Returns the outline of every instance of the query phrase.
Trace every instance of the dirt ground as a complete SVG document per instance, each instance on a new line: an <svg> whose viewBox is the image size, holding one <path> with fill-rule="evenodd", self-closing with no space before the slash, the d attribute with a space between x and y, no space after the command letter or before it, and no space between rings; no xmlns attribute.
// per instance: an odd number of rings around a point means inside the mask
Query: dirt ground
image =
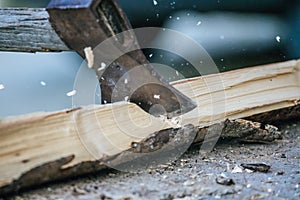
<svg viewBox="0 0 300 200"><path fill-rule="evenodd" d="M121 199L125 200L136 199L245 199L300 199L300 121L287 122L279 126L283 134L284 138L271 144L241 144L230 142L218 144L212 152L206 155L199 154L200 145L193 146L179 159L175 162L161 165L154 169L150 169L136 173L127 173L114 170L103 171L99 173L80 178L58 183L49 184L40 188L26 191L10 198L15 200L44 199L63 200L78 199L82 200L91 199ZM268 172L253 172L240 166L244 163L264 163L271 166Z"/></svg>

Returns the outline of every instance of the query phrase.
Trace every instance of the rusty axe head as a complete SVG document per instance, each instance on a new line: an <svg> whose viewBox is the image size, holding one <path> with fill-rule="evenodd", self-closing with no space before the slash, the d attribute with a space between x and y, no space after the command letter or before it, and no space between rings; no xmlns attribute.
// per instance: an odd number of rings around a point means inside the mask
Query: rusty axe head
<svg viewBox="0 0 300 200"><path fill-rule="evenodd" d="M125 54L118 58L103 70L100 57L101 52L94 52L95 61L92 65L98 76L100 83L102 98L102 102L113 102L125 100L136 103L140 107L154 116L165 115L169 117L177 116L185 113L195 108L196 104L186 96L171 86L154 70L145 57L141 50L136 50ZM84 49L88 47L94 48L108 38L113 37L117 40L119 46L123 48L130 46L139 46L134 33L120 36L117 34L132 28L126 17L126 16L115 0L51 0L47 7L47 10L50 16L50 21L53 27L64 42L70 48L76 51L84 58L86 57ZM124 81L120 81L123 77ZM120 82L124 84L116 84Z"/></svg>

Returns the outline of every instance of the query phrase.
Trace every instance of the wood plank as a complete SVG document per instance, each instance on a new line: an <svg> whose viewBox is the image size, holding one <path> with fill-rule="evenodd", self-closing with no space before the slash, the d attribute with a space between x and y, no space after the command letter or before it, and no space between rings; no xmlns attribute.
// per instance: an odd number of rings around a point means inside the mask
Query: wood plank
<svg viewBox="0 0 300 200"><path fill-rule="evenodd" d="M38 52L61 51L65 51L69 50L69 49L60 38L52 27L49 21L49 16L47 11L43 8L0 8L0 51L6 51L29 52Z"/></svg>
<svg viewBox="0 0 300 200"><path fill-rule="evenodd" d="M103 105L91 105L87 107L48 113L36 113L0 119L0 169L1 173L0 180L0 188L4 187L20 177L24 173L42 165L64 158L73 157L63 165L64 169L83 162L89 162L114 156L131 148L132 143L141 141L153 133L168 128L177 128L189 124L199 127L206 127L223 121L227 119L236 119L243 118L257 114L298 105L300 97L300 61L293 60L291 61L249 68L177 81L172 83L173 86L197 102L198 108L175 119L155 118L142 110L136 105L125 102Z"/></svg>

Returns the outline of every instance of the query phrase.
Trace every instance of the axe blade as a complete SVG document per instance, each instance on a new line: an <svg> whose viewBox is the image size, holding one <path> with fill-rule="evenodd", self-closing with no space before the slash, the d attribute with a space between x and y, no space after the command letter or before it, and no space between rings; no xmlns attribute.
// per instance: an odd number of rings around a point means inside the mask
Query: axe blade
<svg viewBox="0 0 300 200"><path fill-rule="evenodd" d="M102 101L107 103L126 100L126 96L129 101L135 103L147 112L155 116L166 115L170 118L175 116L179 116L196 108L196 103L166 82L153 68L149 63L140 49L126 54L119 58L106 68L104 73L100 73L101 63L97 58L97 51L95 55L95 61L93 68L98 76L100 84L102 96ZM106 39L124 31L131 29L131 26L125 14L115 0L52 0L47 7L51 24L57 33L67 46L77 52L85 59L84 48L89 47L94 48ZM125 50L127 45L138 46L137 40L134 34L129 37L117 38L119 43ZM116 85L127 73L132 81L124 86ZM146 66L137 70L131 70L138 66Z"/></svg>

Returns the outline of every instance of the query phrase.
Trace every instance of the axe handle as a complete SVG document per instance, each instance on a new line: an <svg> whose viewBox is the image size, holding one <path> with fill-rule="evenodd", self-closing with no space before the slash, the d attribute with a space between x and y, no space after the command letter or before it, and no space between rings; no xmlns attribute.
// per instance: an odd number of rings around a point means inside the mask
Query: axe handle
<svg viewBox="0 0 300 200"><path fill-rule="evenodd" d="M0 8L0 51L6 51L29 52L40 52L71 51L58 36L48 20L49 18L48 12L43 8Z"/></svg>

